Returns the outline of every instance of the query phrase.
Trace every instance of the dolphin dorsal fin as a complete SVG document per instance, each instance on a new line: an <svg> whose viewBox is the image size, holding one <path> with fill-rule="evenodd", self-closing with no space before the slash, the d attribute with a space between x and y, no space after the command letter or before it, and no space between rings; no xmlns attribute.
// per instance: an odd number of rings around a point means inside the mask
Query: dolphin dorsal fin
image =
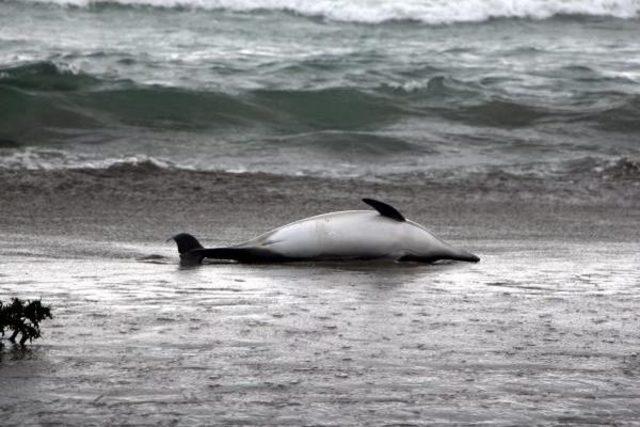
<svg viewBox="0 0 640 427"><path fill-rule="evenodd" d="M406 221L405 217L397 210L393 207L385 203L373 199L365 198L361 200L379 212L382 216L390 218L399 222L403 222Z"/></svg>

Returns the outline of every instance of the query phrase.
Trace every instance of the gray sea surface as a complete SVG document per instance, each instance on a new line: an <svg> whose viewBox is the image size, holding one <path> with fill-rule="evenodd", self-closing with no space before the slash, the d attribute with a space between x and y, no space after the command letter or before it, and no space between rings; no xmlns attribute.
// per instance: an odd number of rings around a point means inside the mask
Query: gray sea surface
<svg viewBox="0 0 640 427"><path fill-rule="evenodd" d="M383 1L203 0L125 0L103 1L67 0L1 0L0 15L0 168L21 169L90 167L103 168L118 162L150 159L168 168L262 172L282 174L385 179L394 174L424 173L466 178L470 173L498 170L523 175L552 176L605 167L627 157L638 157L640 98L640 3L636 0L582 0L464 1L449 3L431 0L387 2Z"/></svg>

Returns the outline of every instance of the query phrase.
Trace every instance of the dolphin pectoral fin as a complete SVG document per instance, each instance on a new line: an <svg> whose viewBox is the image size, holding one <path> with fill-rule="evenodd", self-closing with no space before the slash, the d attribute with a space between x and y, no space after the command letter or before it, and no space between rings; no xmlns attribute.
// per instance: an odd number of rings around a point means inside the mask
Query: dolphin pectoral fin
<svg viewBox="0 0 640 427"><path fill-rule="evenodd" d="M409 254L406 255L404 255L397 259L398 262L411 262L428 263L432 263L443 258L435 256L433 257L420 256Z"/></svg>
<svg viewBox="0 0 640 427"><path fill-rule="evenodd" d="M406 221L405 217L395 208L385 203L373 199L365 198L361 200L376 210L383 216L397 221L402 222Z"/></svg>
<svg viewBox="0 0 640 427"><path fill-rule="evenodd" d="M455 259L468 262L472 262L476 263L480 261L480 259L479 257L475 255L470 253L466 253L465 255Z"/></svg>
<svg viewBox="0 0 640 427"><path fill-rule="evenodd" d="M451 254L441 255L424 256L418 255L408 254L404 255L397 260L403 262L411 262L430 263L434 263L435 261L442 260L467 261L465 262L479 262L480 258L475 255L465 252L464 254L456 255Z"/></svg>

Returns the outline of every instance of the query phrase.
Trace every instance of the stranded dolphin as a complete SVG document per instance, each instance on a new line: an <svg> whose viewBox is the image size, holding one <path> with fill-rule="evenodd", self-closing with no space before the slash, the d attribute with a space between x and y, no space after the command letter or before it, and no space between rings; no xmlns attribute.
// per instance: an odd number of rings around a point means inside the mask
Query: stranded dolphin
<svg viewBox="0 0 640 427"><path fill-rule="evenodd" d="M257 262L281 262L294 261L392 259L400 261L433 262L439 260L453 260L479 262L479 257L466 251L455 248L432 235L422 226L407 219L392 206L372 199L362 200L376 210L356 210L333 212L307 218L277 228L248 241L234 246L217 248L203 248L196 238L189 234L181 233L172 238L177 244L182 264L198 264L205 258L224 260L233 260L244 263Z"/></svg>

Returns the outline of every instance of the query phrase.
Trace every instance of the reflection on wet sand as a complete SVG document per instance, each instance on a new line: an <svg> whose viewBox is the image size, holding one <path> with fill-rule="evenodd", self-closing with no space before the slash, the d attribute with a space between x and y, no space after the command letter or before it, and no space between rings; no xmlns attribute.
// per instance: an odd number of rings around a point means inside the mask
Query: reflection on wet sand
<svg viewBox="0 0 640 427"><path fill-rule="evenodd" d="M64 259L55 256L69 243L52 240L48 246L53 255L4 255L9 266L0 277L0 293L42 298L55 308L55 319L43 330L44 338L27 352L7 351L0 362L0 405L5 422L105 423L169 423L176 421L197 423L346 424L374 418L381 423L455 422L460 423L500 421L514 424L540 422L606 423L632 420L639 416L640 398L637 387L640 318L637 309L637 257L634 243L582 243L487 241L482 263L437 265L357 263L323 263L264 265L216 264L187 269L179 268L171 247L131 247L133 254L156 254L151 263L144 256Z"/></svg>

